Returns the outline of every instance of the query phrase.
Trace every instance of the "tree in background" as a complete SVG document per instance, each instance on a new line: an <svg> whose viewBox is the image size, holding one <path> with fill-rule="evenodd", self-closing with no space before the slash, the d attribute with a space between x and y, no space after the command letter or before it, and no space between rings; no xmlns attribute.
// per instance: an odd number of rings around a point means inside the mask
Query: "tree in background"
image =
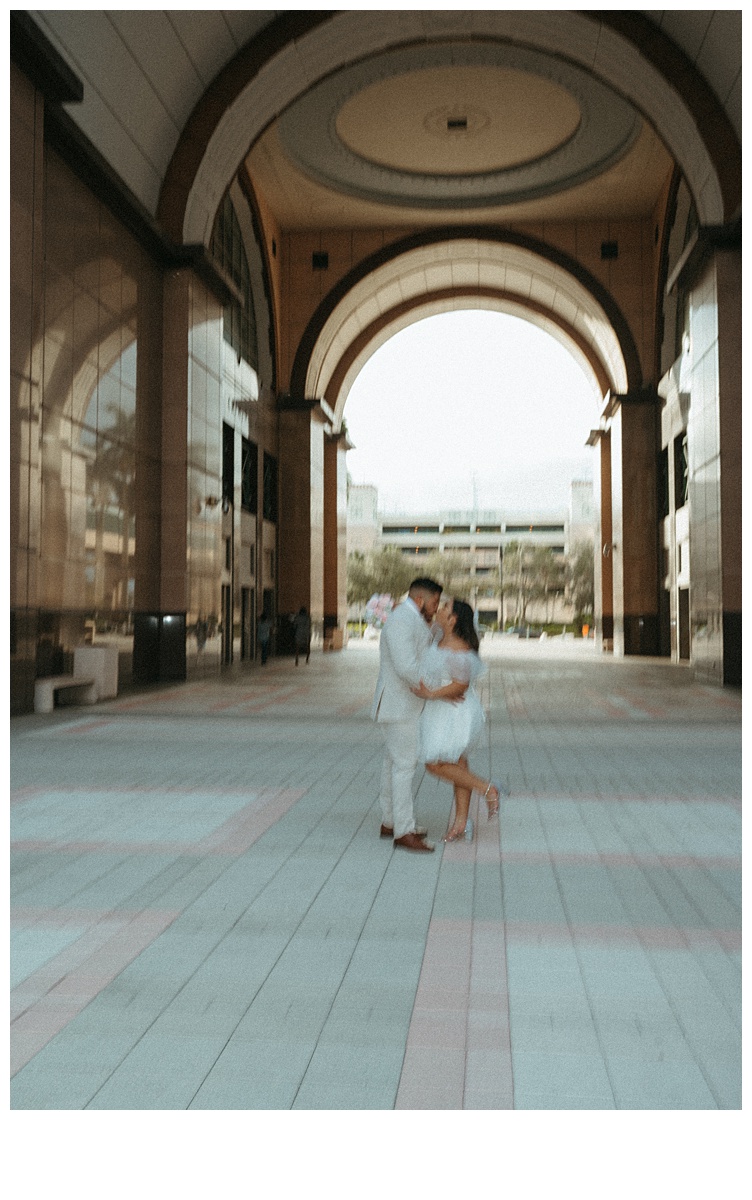
<svg viewBox="0 0 752 1200"><path fill-rule="evenodd" d="M372 580L372 575L365 555L359 551L354 551L347 557L347 599L348 605L356 605L361 606L365 604L373 593Z"/></svg>
<svg viewBox="0 0 752 1200"><path fill-rule="evenodd" d="M365 605L373 594L388 594L396 601L406 592L412 579L423 572L416 569L413 561L405 556L395 547L385 547L365 555L360 552L354 552L348 557L347 570L347 599L349 604L358 605Z"/></svg>
<svg viewBox="0 0 752 1200"><path fill-rule="evenodd" d="M507 599L514 624L525 624L529 605L535 601L543 602L546 625L552 621L557 598L563 596L574 609L577 620L592 613L594 592L593 577L593 548L588 542L576 546L573 556L566 562L549 547L514 541L505 546L499 591ZM363 608L374 595L388 595L396 602L407 590L412 579L419 576L428 576L440 583L447 595L472 602L477 584L466 557L454 551L417 556L403 554L399 547L387 546L365 555L356 551L347 558L347 603Z"/></svg>
<svg viewBox="0 0 752 1200"><path fill-rule="evenodd" d="M530 569L533 578L534 596L544 602L545 625L552 621L556 598L565 593L565 564L561 557L556 555L551 547L536 546L531 553Z"/></svg>
<svg viewBox="0 0 752 1200"><path fill-rule="evenodd" d="M594 551L592 543L584 542L574 546L567 565L566 592L568 601L574 609L576 623L580 624L583 617L591 617L594 610Z"/></svg>
<svg viewBox="0 0 752 1200"><path fill-rule="evenodd" d="M512 541L504 549L502 578L500 586L501 594L512 601L513 624L524 624L528 606L538 593L538 587L532 567L535 547L527 543Z"/></svg>
<svg viewBox="0 0 752 1200"><path fill-rule="evenodd" d="M468 602L471 598L473 578L470 573L468 561L463 555L455 551L435 551L421 559L421 568L415 572L433 579L440 583L446 595Z"/></svg>

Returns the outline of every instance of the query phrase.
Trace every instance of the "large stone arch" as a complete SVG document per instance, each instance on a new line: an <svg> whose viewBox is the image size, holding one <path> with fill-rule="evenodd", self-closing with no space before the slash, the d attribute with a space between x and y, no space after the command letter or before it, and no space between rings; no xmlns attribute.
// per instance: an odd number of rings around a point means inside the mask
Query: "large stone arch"
<svg viewBox="0 0 752 1200"><path fill-rule="evenodd" d="M562 344L577 362L593 389L595 401L599 401L609 386L603 367L573 330L532 301L522 302L513 296L488 289L467 290L447 289L427 296L422 301L406 302L366 327L342 356L330 379L324 398L334 414L334 430L341 429L347 402L352 386L366 363L378 349L404 328L435 315L462 310L489 310L517 317L534 324Z"/></svg>
<svg viewBox="0 0 752 1200"><path fill-rule="evenodd" d="M161 224L177 242L209 244L218 204L251 147L264 130L316 82L356 60L396 47L460 36L532 47L564 58L584 68L630 102L659 134L687 181L702 225L721 225L738 211L741 189L738 142L720 103L683 53L641 14L540 11L445 11L357 12L287 14L272 24L232 59L208 88L185 126L163 184L158 211Z"/></svg>
<svg viewBox="0 0 752 1200"><path fill-rule="evenodd" d="M346 560L342 505L347 439L341 426L349 388L367 358L401 327L434 313L458 308L485 307L508 312L536 323L564 344L583 368L599 398L639 391L643 383L639 355L628 325L608 291L569 257L523 234L485 228L432 231L405 237L365 259L332 288L312 317L300 341L293 364L290 395L281 398L283 433L280 444L289 491L301 498L289 511L281 528L280 593L291 612L303 584L308 588L313 612L320 602L325 621L342 630L346 617Z"/></svg>
<svg viewBox="0 0 752 1200"><path fill-rule="evenodd" d="M456 308L489 307L523 317L541 326L570 350L601 395L638 390L643 381L638 354L629 327L608 292L576 263L530 238L494 230L459 230L411 236L368 258L334 287L314 314L299 344L291 375L291 395L326 401L340 425L349 387L367 358L396 331L422 317Z"/></svg>

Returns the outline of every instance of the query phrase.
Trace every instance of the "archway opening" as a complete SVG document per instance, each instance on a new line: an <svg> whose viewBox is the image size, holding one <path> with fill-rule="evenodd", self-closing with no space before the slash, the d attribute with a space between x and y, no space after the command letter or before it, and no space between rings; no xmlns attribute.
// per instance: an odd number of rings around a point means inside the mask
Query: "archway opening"
<svg viewBox="0 0 752 1200"><path fill-rule="evenodd" d="M487 310L469 309L420 319L394 335L367 360L350 389L344 412L349 437L356 448L348 453L348 471L354 483L376 485L383 511L421 512L437 509L501 509L518 512L566 507L571 481L592 479L591 452L585 445L590 429L598 422L601 397L571 352L548 333L522 318Z"/></svg>
<svg viewBox="0 0 752 1200"><path fill-rule="evenodd" d="M593 625L595 516L592 451L586 445L589 432L598 419L603 398L591 371L565 343L531 321L499 311L469 308L417 320L378 347L350 387L344 414L349 443L348 582L351 618L361 633L375 596L396 595L415 575L430 574L450 592L471 603L479 623L488 630L517 628L571 635Z"/></svg>

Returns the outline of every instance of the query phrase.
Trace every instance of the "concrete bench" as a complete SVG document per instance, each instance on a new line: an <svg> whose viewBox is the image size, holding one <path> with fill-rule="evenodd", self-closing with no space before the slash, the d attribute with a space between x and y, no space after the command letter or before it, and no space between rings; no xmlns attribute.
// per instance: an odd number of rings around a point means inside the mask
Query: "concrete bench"
<svg viewBox="0 0 752 1200"><path fill-rule="evenodd" d="M95 704L98 699L96 680L88 676L62 675L39 678L35 682L34 707L35 713L48 713L53 711L56 693L63 691L73 693L71 698L76 702L84 704Z"/></svg>

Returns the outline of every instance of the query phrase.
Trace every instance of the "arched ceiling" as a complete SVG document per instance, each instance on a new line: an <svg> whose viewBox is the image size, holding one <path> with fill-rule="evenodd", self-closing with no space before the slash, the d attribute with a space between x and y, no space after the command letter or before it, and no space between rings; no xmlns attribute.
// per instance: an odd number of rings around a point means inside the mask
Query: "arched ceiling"
<svg viewBox="0 0 752 1200"><path fill-rule="evenodd" d="M736 146L741 114L741 12L603 12L546 10L130 11L39 11L31 15L84 83L84 103L69 106L71 116L124 183L176 242L208 244L220 200L244 163L254 189L282 231L369 228L393 231L442 227L444 240L397 251L339 297L298 352L298 386L307 397L329 397L340 415L356 366L396 329L431 312L474 304L525 315L568 344L601 394L641 384L620 314L603 309L598 291L538 248L471 234L473 230L547 221L613 221L651 215L677 163L685 177L702 223L723 224L736 197L736 159L721 147ZM467 239L447 231L466 228Z"/></svg>
<svg viewBox="0 0 752 1200"><path fill-rule="evenodd" d="M462 220L482 207L485 219L517 220L646 212L673 157L687 176L702 221L718 223L728 216L707 133L698 138L702 106L688 107L687 90L699 82L739 136L741 121L741 11L648 11L607 15L575 11L459 10L301 12L281 10L80 10L40 10L30 15L84 83L84 103L70 106L70 115L147 211L156 216L167 184L180 198L178 240L207 242L219 199L252 147L251 165L282 228L320 228L326 224L367 224L388 209L393 225L423 219L437 223L454 203L451 220ZM292 146L298 103L336 114L334 139L313 166ZM524 126L524 113L517 113L517 134L500 137L500 108L483 96L483 71L492 72L499 96L511 81L516 98L526 93L538 118ZM605 89L615 120L621 104L642 118L632 136L606 136L600 102L579 87L578 79ZM393 121L398 90L403 89L421 128L406 126L398 147L385 130L364 128L371 104L380 121ZM638 51L629 29L636 23L667 35L652 60ZM458 40L474 44L477 59L441 65L434 52ZM261 51L280 27L280 20L308 21L308 33ZM446 94L446 68L453 65L467 83L463 97ZM431 61L398 64L393 56L408 47L435 54ZM357 85L353 94L332 98L324 81L329 76L335 89L348 79ZM499 53L489 61L479 50L491 40ZM392 195L394 181L413 187L407 194ZM427 193L420 176L439 176ZM672 46L683 52L676 62L665 59ZM244 83L236 73L241 59L248 73Z"/></svg>

